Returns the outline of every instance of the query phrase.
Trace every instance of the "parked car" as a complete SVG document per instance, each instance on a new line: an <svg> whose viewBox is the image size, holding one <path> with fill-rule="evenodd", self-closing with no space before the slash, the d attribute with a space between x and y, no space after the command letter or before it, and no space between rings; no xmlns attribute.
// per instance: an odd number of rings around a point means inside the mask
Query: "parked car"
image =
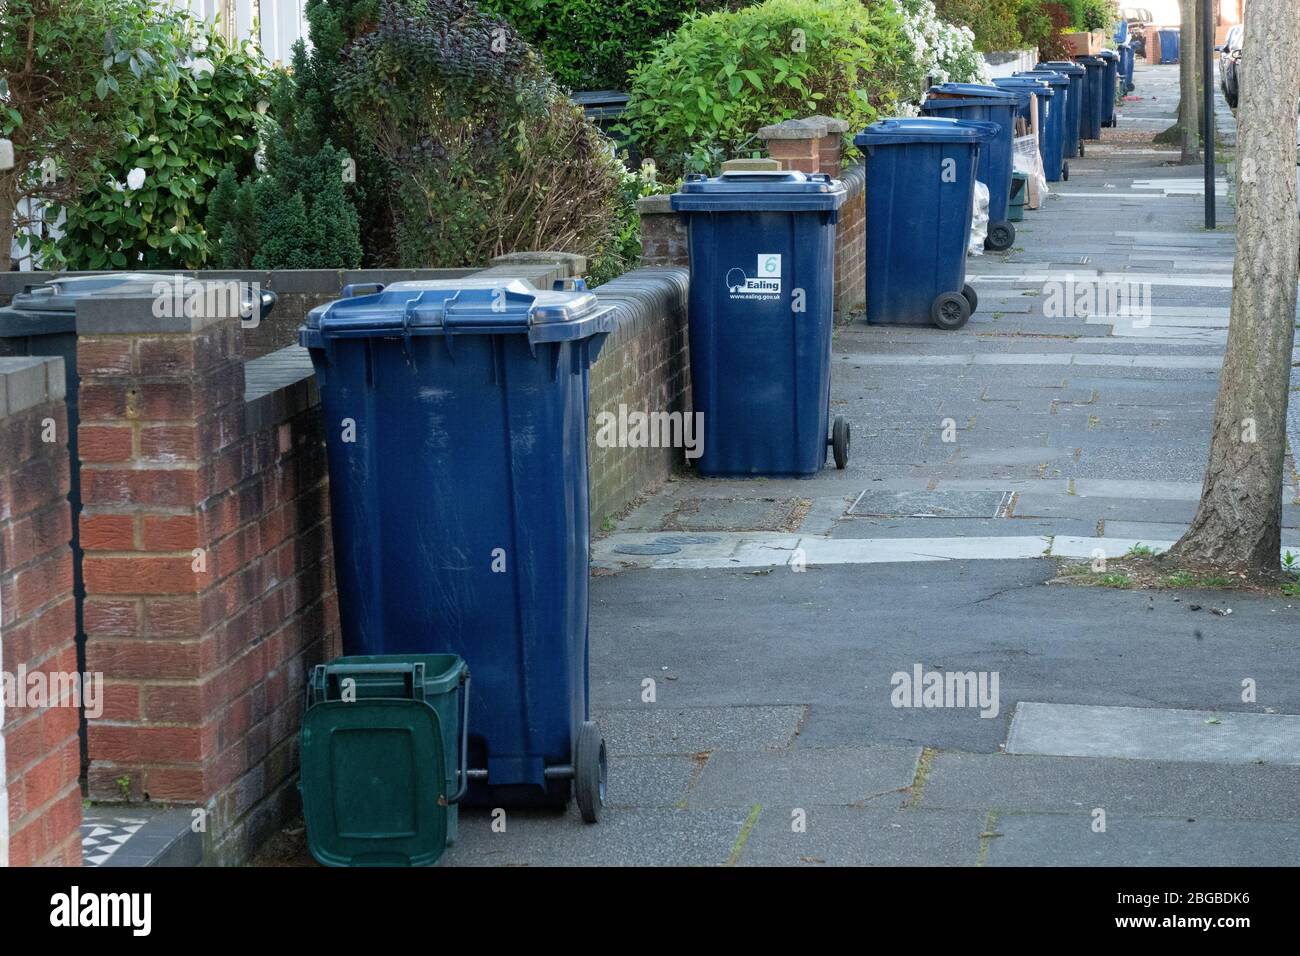
<svg viewBox="0 0 1300 956"><path fill-rule="evenodd" d="M1243 32L1243 25L1235 25L1229 30L1224 43L1216 48L1219 54L1219 71L1221 88L1228 105L1235 110L1238 106L1240 86L1239 86L1241 47Z"/></svg>
<svg viewBox="0 0 1300 956"><path fill-rule="evenodd" d="M1146 30L1155 22L1150 9L1138 7L1124 7L1121 12L1123 17L1128 25L1129 40L1136 55L1145 57Z"/></svg>

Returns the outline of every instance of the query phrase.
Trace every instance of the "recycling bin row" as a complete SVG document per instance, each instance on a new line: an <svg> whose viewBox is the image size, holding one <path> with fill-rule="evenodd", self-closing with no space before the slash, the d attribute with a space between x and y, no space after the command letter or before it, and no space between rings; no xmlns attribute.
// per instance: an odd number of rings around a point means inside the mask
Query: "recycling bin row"
<svg viewBox="0 0 1300 956"><path fill-rule="evenodd" d="M314 363L326 429L335 560L344 656L315 668L309 683L301 744L301 787L309 848L328 865L428 865L456 838L459 806L563 808L575 799L583 820L597 822L606 798L606 746L589 707L589 504L587 440L589 372L614 324L611 312L579 282L543 291L520 281L472 278L347 289L339 300L312 310L299 334ZM736 168L715 177L690 176L670 201L688 224L690 265L689 328L693 411L703 416L705 435L695 466L701 477L816 476L829 462L846 469L851 445L850 424L830 411L836 229L846 187L825 174ZM866 318L872 324L932 324L947 331L963 327L979 303L964 274L977 180L990 188L989 248L1009 248L1025 182L1011 168L1016 119L1038 113L1041 150L1048 179L1064 178L1080 135L1086 66L1048 64L993 86L942 84L927 97L924 116L877 121L855 137L866 164Z"/></svg>

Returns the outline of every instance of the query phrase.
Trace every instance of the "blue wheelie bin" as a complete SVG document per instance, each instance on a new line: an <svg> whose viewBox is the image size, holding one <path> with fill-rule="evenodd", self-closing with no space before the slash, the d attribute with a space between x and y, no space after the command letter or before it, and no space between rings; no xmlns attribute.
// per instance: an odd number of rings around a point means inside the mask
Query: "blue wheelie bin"
<svg viewBox="0 0 1300 956"><path fill-rule="evenodd" d="M1132 92L1135 88L1134 84L1135 52L1131 42L1126 41L1117 48L1121 57L1120 70L1122 81L1122 89L1125 94Z"/></svg>
<svg viewBox="0 0 1300 956"><path fill-rule="evenodd" d="M1087 84L1087 69L1081 65L1070 61L1045 61L1039 63L1031 73L1035 73L1046 70L1066 75L1070 81L1070 87L1067 99L1067 117L1065 125L1064 156L1083 156L1085 152L1083 141L1083 119L1086 100Z"/></svg>
<svg viewBox="0 0 1300 956"><path fill-rule="evenodd" d="M934 325L949 332L963 327L978 304L977 295L965 281L967 249L971 227L975 184L981 149L1002 133L1000 124L938 117L878 120L856 136L855 143L865 155L866 189L866 316L868 323L880 325Z"/></svg>
<svg viewBox="0 0 1300 956"><path fill-rule="evenodd" d="M921 111L926 115L995 123L999 128L998 135L979 150L978 180L986 184L989 190L989 224L985 247L992 251L1002 251L1013 247L1016 230L1009 220L1009 208L1013 159L1014 122L1019 109L1028 99L1027 93L976 84L944 83L929 90Z"/></svg>
<svg viewBox="0 0 1300 956"><path fill-rule="evenodd" d="M702 476L810 476L823 468L831 448L837 468L847 467L850 439L848 422L839 417L829 426L831 336L834 310L834 239L838 213L847 193L842 183L818 172L733 170L714 178L692 175L671 198L672 209L684 213L689 226L690 288L690 354L694 411L703 415L705 439L695 467Z"/></svg>
<svg viewBox="0 0 1300 956"><path fill-rule="evenodd" d="M468 805L563 807L573 794L589 823L598 818L605 782L605 746L588 710L589 509L587 439L589 369L612 327L612 316L586 288L541 291L520 280L469 277L464 279L399 282L366 294L350 295L312 310L299 334L314 363L323 412L343 649L348 656L381 657L390 668L395 655L458 655L473 673L475 692L468 711L465 767Z"/></svg>
<svg viewBox="0 0 1300 956"><path fill-rule="evenodd" d="M1070 78L1064 74L1047 71L1016 73L1014 79L1031 79L1047 84L1054 94L1044 101L1040 99L1040 150L1043 157L1046 177L1050 183L1069 179L1069 169L1066 130L1069 113L1069 98ZM1045 122L1041 115L1044 107L1046 111Z"/></svg>
<svg viewBox="0 0 1300 956"><path fill-rule="evenodd" d="M1086 140L1100 140L1103 125L1104 109L1104 79L1107 63L1103 57L1091 55L1079 55L1073 59L1087 71L1081 116L1081 137Z"/></svg>
<svg viewBox="0 0 1300 956"><path fill-rule="evenodd" d="M1000 88L1018 90L1028 92L1037 98L1039 123L1038 145L1046 179L1050 182L1060 181L1062 157L1061 153L1060 126L1052 114L1057 91L1042 77L1014 77L994 78L993 83ZM1030 119L1028 104L1021 112L1027 123ZM1062 77L1063 84L1068 85L1068 79Z"/></svg>
<svg viewBox="0 0 1300 956"><path fill-rule="evenodd" d="M1178 28L1172 29L1162 29L1158 31L1159 53L1159 63L1164 64L1174 64L1179 62L1180 56L1180 50L1181 34Z"/></svg>
<svg viewBox="0 0 1300 956"><path fill-rule="evenodd" d="M1102 125L1108 127L1115 127L1117 123L1116 116L1116 98L1119 85L1120 54L1112 50L1104 50L1098 55L1105 61L1105 65L1102 79Z"/></svg>

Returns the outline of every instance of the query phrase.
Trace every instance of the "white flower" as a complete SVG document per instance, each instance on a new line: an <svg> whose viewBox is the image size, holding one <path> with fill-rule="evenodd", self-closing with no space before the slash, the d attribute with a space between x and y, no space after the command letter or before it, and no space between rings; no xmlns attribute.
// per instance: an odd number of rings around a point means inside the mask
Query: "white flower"
<svg viewBox="0 0 1300 956"><path fill-rule="evenodd" d="M195 37L190 48L196 53L204 53L208 48L208 41L206 35L200 34Z"/></svg>
<svg viewBox="0 0 1300 956"><path fill-rule="evenodd" d="M126 180L126 187L133 191L139 190L144 185L146 177L145 169L138 167L134 167L128 174Z"/></svg>
<svg viewBox="0 0 1300 956"><path fill-rule="evenodd" d="M199 57L190 61L188 67L195 79L200 79L204 76L211 76L215 71L214 63L205 57Z"/></svg>

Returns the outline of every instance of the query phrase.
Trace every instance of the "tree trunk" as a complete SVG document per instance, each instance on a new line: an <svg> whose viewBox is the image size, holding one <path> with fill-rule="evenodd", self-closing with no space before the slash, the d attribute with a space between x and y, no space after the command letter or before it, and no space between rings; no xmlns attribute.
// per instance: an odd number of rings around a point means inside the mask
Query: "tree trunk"
<svg viewBox="0 0 1300 956"><path fill-rule="evenodd" d="M1237 232L1230 328L1214 418L1210 455L1198 511L1187 533L1172 548L1167 559L1180 566L1207 566L1250 572L1277 572L1279 565L1282 492L1291 355L1294 346L1300 223L1296 184L1296 105L1300 90L1300 5L1293 0L1251 0L1246 9L1245 31L1250 49L1242 61L1241 104L1238 115Z"/></svg>
<svg viewBox="0 0 1300 956"><path fill-rule="evenodd" d="M1181 131L1181 164L1201 163L1199 143L1200 129L1199 108L1201 95L1198 81L1200 58L1199 52L1200 48L1198 33L1200 0L1181 0L1180 49L1179 55L1180 71L1180 93L1179 124Z"/></svg>

